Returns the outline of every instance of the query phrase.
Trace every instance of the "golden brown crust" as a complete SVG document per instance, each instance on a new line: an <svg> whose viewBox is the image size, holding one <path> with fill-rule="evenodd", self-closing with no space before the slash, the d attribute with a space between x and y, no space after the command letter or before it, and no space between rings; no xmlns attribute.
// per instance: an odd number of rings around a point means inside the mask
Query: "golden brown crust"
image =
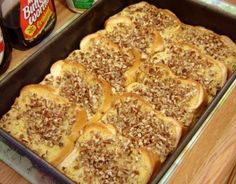
<svg viewBox="0 0 236 184"><path fill-rule="evenodd" d="M54 89L48 86L44 86L35 84L30 84L25 86L21 89L20 94L20 96L24 97L29 95L27 94L30 92L38 92L42 94L46 92L49 98L55 98L55 100L63 101L65 102L66 100L57 96L54 95L55 91Z"/></svg>
<svg viewBox="0 0 236 184"><path fill-rule="evenodd" d="M134 50L130 50L130 54L131 52L134 57L135 62L124 74L124 75L126 79L124 85L127 86L133 82L135 82L136 78L137 72L138 71L140 66L141 66L142 60L141 62L141 57L139 53L138 51L137 53L137 51L133 49Z"/></svg>
<svg viewBox="0 0 236 184"><path fill-rule="evenodd" d="M151 171L152 169L153 171L148 180L145 181L145 183L148 183L154 179L154 178L159 171L162 165L162 163L159 157L153 152L147 149L141 148L139 149L141 150L147 154L150 160Z"/></svg>
<svg viewBox="0 0 236 184"><path fill-rule="evenodd" d="M78 112L76 116L76 122L73 126L71 130L71 136L70 134L69 138L73 143L79 136L79 131L83 129L82 128L87 124L87 116L85 111L84 110L79 112Z"/></svg>
<svg viewBox="0 0 236 184"><path fill-rule="evenodd" d="M51 164L55 166L59 165L72 151L74 148L74 143L77 139L79 137L79 133L87 123L87 116L85 110L82 110L78 112L76 116L76 121L72 127L71 130L71 134L68 138L68 143L64 144L66 145L61 151L61 152L56 159L51 162Z"/></svg>
<svg viewBox="0 0 236 184"><path fill-rule="evenodd" d="M164 41L163 37L158 33L160 32L155 31L154 34L155 35L153 43L151 49L150 53L153 53L150 55L152 55L157 52L160 51L162 51L164 48Z"/></svg>
<svg viewBox="0 0 236 184"><path fill-rule="evenodd" d="M152 111L156 113L159 118L165 120L167 122L171 123L175 129L176 133L176 141L174 145L176 147L178 144L181 137L182 131L182 127L183 127L181 123L180 123L174 119L170 117L165 116L164 114L160 112L153 109L151 104L145 100L145 99L138 95L134 93L124 93L120 95L118 95L115 97L116 101L123 100L121 99L131 98L136 99L140 101L142 105L142 108L146 110L144 111Z"/></svg>
<svg viewBox="0 0 236 184"><path fill-rule="evenodd" d="M115 17L110 17L106 20L104 26L105 24L105 30L109 31L113 31L114 28L116 28L117 24L123 23L127 25L133 26L133 27L135 26L132 22L129 17L125 16L113 16Z"/></svg>
<svg viewBox="0 0 236 184"><path fill-rule="evenodd" d="M48 160L48 162L54 166L58 166L71 152L74 148L74 143L69 140L65 140L65 145L61 150L59 154L52 160Z"/></svg>
<svg viewBox="0 0 236 184"><path fill-rule="evenodd" d="M102 132L102 134L112 135L112 136L117 134L116 130L115 129L111 129L110 126L108 129L107 125L104 124L100 122L96 122L88 124L83 128L82 133L83 131L82 135L85 132L90 132L94 130Z"/></svg>
<svg viewBox="0 0 236 184"><path fill-rule="evenodd" d="M110 48L108 47L113 48L117 50L120 49L117 45L112 42L105 37L103 36L103 32L106 30L100 30L96 32L88 35L83 38L80 42L80 49L84 51L89 51L89 49L94 47L94 43L96 46L96 44L100 44L105 47Z"/></svg>
<svg viewBox="0 0 236 184"><path fill-rule="evenodd" d="M156 67L160 68L166 72L165 74L166 76L164 77L175 79L173 80L180 81L177 83L181 83L192 86L193 90L195 88L197 91L194 97L189 104L190 105L189 107L193 110L197 110L199 108L206 98L206 95L204 90L201 84L193 80L189 79L182 79L177 76L173 74L168 66L161 64L157 64L153 66ZM148 71L151 68L147 68Z"/></svg>
<svg viewBox="0 0 236 184"><path fill-rule="evenodd" d="M203 88L201 84L195 81L189 79L187 80L183 80L183 83L195 86L195 88L196 88L198 92L191 104L191 106L190 106L192 110L196 110L201 107L201 106L204 102L206 98L207 100L205 90ZM176 76L175 76L176 78L178 77Z"/></svg>
<svg viewBox="0 0 236 184"><path fill-rule="evenodd" d="M221 62L215 61L220 68L221 68L222 76L222 80L220 86L223 87L227 80L229 75L231 74L229 73L228 69L225 64Z"/></svg>
<svg viewBox="0 0 236 184"><path fill-rule="evenodd" d="M83 110L81 111L79 111L76 116L76 121L73 126L71 130L71 134L68 138L67 143L65 143L66 146L62 149L59 155L52 161L51 162L52 165L57 166L71 153L74 148L74 143L77 139L79 137L79 133L87 123L87 116L85 111Z"/></svg>
<svg viewBox="0 0 236 184"><path fill-rule="evenodd" d="M149 182L153 176L155 172L159 171L159 170L161 166L161 162L159 157L151 151L143 148L141 148L137 150L140 150L142 152L142 156L147 158L144 158L145 161L149 167L145 169L147 173L147 171L152 171L147 174L147 176L142 178L142 182L139 182L144 184L149 183Z"/></svg>

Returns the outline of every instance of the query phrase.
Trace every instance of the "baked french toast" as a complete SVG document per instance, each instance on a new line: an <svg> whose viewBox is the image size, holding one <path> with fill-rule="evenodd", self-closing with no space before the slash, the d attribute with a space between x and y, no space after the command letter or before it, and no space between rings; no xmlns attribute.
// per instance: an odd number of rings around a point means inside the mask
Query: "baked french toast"
<svg viewBox="0 0 236 184"><path fill-rule="evenodd" d="M89 121L97 121L100 117L110 106L112 95L111 89L109 84L105 80L101 79L97 79L97 77L87 72L84 67L80 64L72 61L66 61L60 60L62 61L58 61L52 65L50 72L45 78L42 83L50 86L56 89L56 94L68 98L70 102L73 102L84 108L86 110Z"/></svg>
<svg viewBox="0 0 236 184"><path fill-rule="evenodd" d="M166 42L164 50L156 53L153 57L145 61L146 64L150 65L150 67L154 64L161 63L167 65L171 70L174 74L184 79L190 79L198 82L202 85L206 92L208 100L208 104L213 100L217 93L224 85L227 79L227 70L226 66L222 63L215 60L202 53L196 48L189 44L182 42Z"/></svg>
<svg viewBox="0 0 236 184"><path fill-rule="evenodd" d="M170 11L166 9L161 9L154 6L146 2L142 1L142 2L131 5L125 8L120 12L113 16L124 16L129 17L136 27L141 27L144 29L150 29L150 28L154 29L160 33L162 37L166 39L170 39L180 28L181 27L181 23L180 21L175 14Z"/></svg>
<svg viewBox="0 0 236 184"><path fill-rule="evenodd" d="M181 123L186 127L188 127L195 122L195 120L198 115L199 110L206 100L204 90L202 86L198 83L194 81L190 80L185 80L175 76L167 66L163 64L155 64L150 67L145 65L140 69L140 73L137 77L137 82L130 84L127 88L127 92L132 92L138 94L142 96L152 105L155 110L160 111L166 115L166 116L171 117Z"/></svg>
<svg viewBox="0 0 236 184"><path fill-rule="evenodd" d="M111 125L115 127L118 131L123 136L131 140L131 145L135 148L145 148L152 151L159 157L161 162L164 162L167 156L174 151L181 137L182 129L182 125L173 119L168 117L161 113L156 111L145 101L139 96L131 93L125 93L116 96L112 105L110 109L105 113L101 119L102 123Z"/></svg>
<svg viewBox="0 0 236 184"><path fill-rule="evenodd" d="M133 50L126 52L122 51L118 46L110 41L106 38L96 33L94 33L85 37L81 42L80 45L81 50L76 50L71 53L66 60L69 60L77 62L81 64L85 67L87 71L94 73L98 78L102 78L106 80L111 85L113 93L124 91L125 87L130 83L134 81L135 75L135 71L138 70L140 63L141 63L139 54Z"/></svg>
<svg viewBox="0 0 236 184"><path fill-rule="evenodd" d="M113 16L115 17L111 17L106 21L105 26L105 31L100 31L99 33L104 35L113 42L121 47L121 48L126 49L134 49L140 53L142 59L146 59L155 53L163 48L163 43L160 34L156 30L151 28L147 29L143 29L145 28L140 26L139 27L135 26L135 25L128 17L122 16Z"/></svg>
<svg viewBox="0 0 236 184"><path fill-rule="evenodd" d="M59 169L77 183L92 184L90 183L97 184L124 183L129 184L137 183L138 184L146 184L149 180L159 160L155 160L153 156L151 157L148 150L140 149L135 149L130 146L130 142L124 138L116 134L114 130L111 129L100 123L91 123L83 129L82 133L76 142L75 147L73 151L60 165Z"/></svg>
<svg viewBox="0 0 236 184"><path fill-rule="evenodd" d="M28 85L21 90L20 96L16 99L14 104L11 108L0 120L0 127L26 146L50 163L56 166L74 149L74 142L78 137L78 133L82 127L86 124L86 115L85 111L74 104L70 103L67 99L56 95L54 90L46 86L40 85Z"/></svg>
<svg viewBox="0 0 236 184"><path fill-rule="evenodd" d="M182 24L181 29L178 33L175 38L176 40L180 40L191 44L195 46L200 49L201 52L210 56L214 59L226 65L228 69L231 74L236 70L236 46L234 42L229 38L226 36L217 34L212 31L200 26L193 26Z"/></svg>

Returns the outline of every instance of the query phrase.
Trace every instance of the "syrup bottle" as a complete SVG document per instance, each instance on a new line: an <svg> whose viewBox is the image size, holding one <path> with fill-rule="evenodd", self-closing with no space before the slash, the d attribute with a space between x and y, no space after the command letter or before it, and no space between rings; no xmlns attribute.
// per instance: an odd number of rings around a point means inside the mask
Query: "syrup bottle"
<svg viewBox="0 0 236 184"><path fill-rule="evenodd" d="M56 12L55 5L53 0L3 0L1 3L1 11L3 20L3 24L6 29L10 41L13 47L22 50L32 47L37 44L45 38L53 29L55 25L56 21Z"/></svg>
<svg viewBox="0 0 236 184"><path fill-rule="evenodd" d="M8 67L10 62L11 57L11 53L12 49L7 37L6 32L2 23L2 19L0 19L0 75L4 73Z"/></svg>

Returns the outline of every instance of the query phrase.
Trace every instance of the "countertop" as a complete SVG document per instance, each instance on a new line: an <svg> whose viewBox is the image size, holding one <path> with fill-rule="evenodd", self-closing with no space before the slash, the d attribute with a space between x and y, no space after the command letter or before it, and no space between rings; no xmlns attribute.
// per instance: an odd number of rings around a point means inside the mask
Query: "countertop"
<svg viewBox="0 0 236 184"><path fill-rule="evenodd" d="M232 176L236 174L236 123L236 85L231 88L232 89L228 92L228 96L220 102L220 106L216 109L203 128L203 133L199 134L193 147L191 147L185 152L183 161L179 163L173 174L169 179L169 183L178 184L187 184L208 183L206 184L215 183L228 183L231 174L231 184L236 183ZM14 183L21 184L27 184L28 182L21 176L1 161L0 162L0 184L10 184ZM57 31L68 23L68 20L75 16L75 14L68 10L65 6L64 0L55 0L57 8L58 18L57 24L53 32L50 36L53 36ZM38 49L39 45L31 49L26 52L13 50L13 59L7 72L11 72L16 67L21 64L22 61ZM236 4L236 0L226 0L231 3Z"/></svg>

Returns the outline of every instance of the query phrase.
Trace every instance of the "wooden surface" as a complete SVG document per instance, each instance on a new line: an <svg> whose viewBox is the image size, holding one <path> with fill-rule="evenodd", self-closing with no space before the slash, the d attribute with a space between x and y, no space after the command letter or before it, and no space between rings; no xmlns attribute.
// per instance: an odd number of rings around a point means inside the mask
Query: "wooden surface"
<svg viewBox="0 0 236 184"><path fill-rule="evenodd" d="M184 159L177 168L177 170L170 179L168 183L179 184L195 184L202 183L200 184L226 183L235 184L236 182L236 141L236 86L229 96L221 106L214 114L214 116L210 120L204 131L198 139L193 147L186 152ZM29 183L14 171L0 161L0 184L27 184ZM53 36L60 27L65 26L68 20L75 15L66 8L64 1L55 0L57 7L58 19L55 31L49 36ZM40 44L26 52L13 50L13 60L10 65L8 72L12 71L15 67L20 65L22 61L34 52L40 47ZM232 3L236 3L236 0L227 0Z"/></svg>
<svg viewBox="0 0 236 184"><path fill-rule="evenodd" d="M224 1L235 5L236 4L236 0L224 0Z"/></svg>
<svg viewBox="0 0 236 184"><path fill-rule="evenodd" d="M28 184L28 182L22 177L12 169L6 165L2 162L0 162L0 184Z"/></svg>
<svg viewBox="0 0 236 184"><path fill-rule="evenodd" d="M183 162L178 166L176 171L169 181L170 184L177 184L175 183L184 184L200 184L213 184L217 183L221 184L225 183L229 180L229 176L236 164L236 86L234 89L230 95L218 110L214 114L211 120L210 120L203 133L199 138L190 151L186 153Z"/></svg>

